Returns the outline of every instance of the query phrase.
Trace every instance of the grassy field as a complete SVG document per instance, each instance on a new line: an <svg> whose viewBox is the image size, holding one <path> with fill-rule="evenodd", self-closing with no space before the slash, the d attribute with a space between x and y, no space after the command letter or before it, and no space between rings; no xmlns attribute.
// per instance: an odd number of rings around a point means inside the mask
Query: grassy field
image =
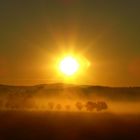
<svg viewBox="0 0 140 140"><path fill-rule="evenodd" d="M91 140L121 140L119 139L128 140L140 140L140 115L136 114L125 114L99 113L95 113L61 112L38 112L6 111L2 111L4 112L0 112L0 140L43 140L41 139L50 140Z"/></svg>

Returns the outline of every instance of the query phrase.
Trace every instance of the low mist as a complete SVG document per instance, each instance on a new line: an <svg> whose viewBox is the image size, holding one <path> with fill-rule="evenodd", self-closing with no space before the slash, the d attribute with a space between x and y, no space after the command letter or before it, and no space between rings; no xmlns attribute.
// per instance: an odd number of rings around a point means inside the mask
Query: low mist
<svg viewBox="0 0 140 140"><path fill-rule="evenodd" d="M19 110L40 111L53 111L86 112L101 112L122 113L140 113L140 97L139 92L140 94L140 88L111 88L107 87L91 86L79 86L71 85L57 84L53 84L51 85L39 85L30 87L6 86L1 85L0 88L0 109L3 110Z"/></svg>

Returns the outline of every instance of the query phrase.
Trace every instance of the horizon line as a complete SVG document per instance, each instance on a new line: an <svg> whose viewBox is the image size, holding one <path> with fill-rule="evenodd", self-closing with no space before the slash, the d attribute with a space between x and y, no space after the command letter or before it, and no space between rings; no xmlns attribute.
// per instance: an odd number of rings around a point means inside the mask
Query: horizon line
<svg viewBox="0 0 140 140"><path fill-rule="evenodd" d="M43 84L38 84L24 85L9 84L6 84L0 83L0 86L4 86L19 87L31 87L45 85L43 86L48 85L66 85L81 86L95 87L99 87L114 88L140 88L140 86L115 86L103 85L89 84L81 84L69 83L57 82L55 83L43 83L45 84L41 83Z"/></svg>

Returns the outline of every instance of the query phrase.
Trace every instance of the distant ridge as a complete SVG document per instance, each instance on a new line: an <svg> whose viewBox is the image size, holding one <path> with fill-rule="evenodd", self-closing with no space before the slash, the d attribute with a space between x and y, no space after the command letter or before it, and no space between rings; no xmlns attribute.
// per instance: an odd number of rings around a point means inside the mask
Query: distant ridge
<svg viewBox="0 0 140 140"><path fill-rule="evenodd" d="M68 93L72 94L74 97L74 95L79 96L85 98L98 97L116 101L136 101L140 102L140 87L110 87L102 86L84 85L65 84L63 83L55 83L53 84L42 84L31 86L18 86L4 85L0 85L0 96L15 95L13 96L24 95L36 95L40 94L47 97L48 96L54 96L60 95L65 92ZM66 93L65 95L67 95Z"/></svg>
<svg viewBox="0 0 140 140"><path fill-rule="evenodd" d="M69 87L69 86L73 87L71 86L76 87L74 86L81 87L89 87L104 88L117 88L115 89L120 88L140 88L140 86L123 86L125 87L121 86L116 87L110 86L97 85L93 85L89 84L90 85L86 84L88 85L84 84L81 85L77 84L73 84L69 83L71 84L61 83L51 83L47 84L42 84L28 85L14 85L0 84L0 87L4 86L7 87L34 87L38 86L39 87L40 86L41 87L45 86L43 87L47 86L51 86L54 87L52 86L56 87L54 86L59 87Z"/></svg>

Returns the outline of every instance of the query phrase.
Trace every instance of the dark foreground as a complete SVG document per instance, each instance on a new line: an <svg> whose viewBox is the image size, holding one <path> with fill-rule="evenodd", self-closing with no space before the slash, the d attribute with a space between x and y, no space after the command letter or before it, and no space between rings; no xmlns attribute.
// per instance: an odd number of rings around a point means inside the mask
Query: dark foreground
<svg viewBox="0 0 140 140"><path fill-rule="evenodd" d="M140 115L116 115L109 113L76 113L48 112L1 112L0 115L0 140L44 140L42 139L49 140L102 140L140 140Z"/></svg>

